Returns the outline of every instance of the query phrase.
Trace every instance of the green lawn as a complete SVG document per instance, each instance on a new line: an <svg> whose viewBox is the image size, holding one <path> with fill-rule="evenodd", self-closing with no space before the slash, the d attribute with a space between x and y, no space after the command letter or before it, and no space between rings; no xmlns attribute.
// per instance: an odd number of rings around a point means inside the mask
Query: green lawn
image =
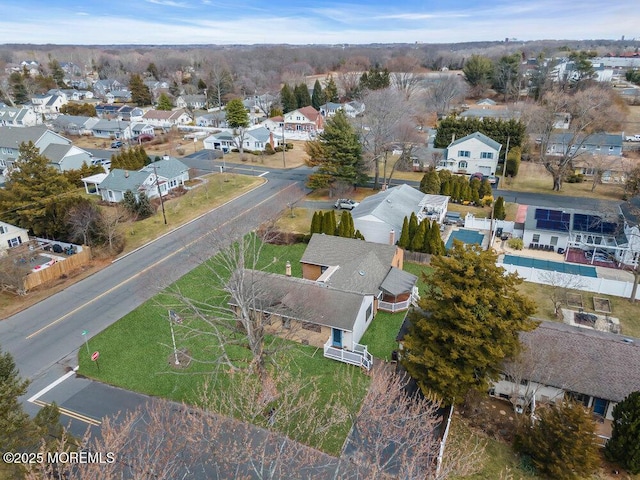
<svg viewBox="0 0 640 480"><path fill-rule="evenodd" d="M386 360L391 360L391 351L397 350L398 346L396 339L405 316L406 312L391 313L382 311L378 311L374 319L363 336L359 343L367 346L370 353L376 358Z"/></svg>
<svg viewBox="0 0 640 480"><path fill-rule="evenodd" d="M174 325L177 349L187 349L194 359L188 367L175 369L173 363L171 331L166 306L176 301L165 291L157 295L89 341L89 351L100 351L98 364L91 361L84 347L79 354L80 374L130 390L189 403L195 403L205 378L214 383L217 392L229 391L233 378L226 369L216 368L207 361L213 358L220 348L226 348L236 363L241 366L248 358L248 350L239 346L221 346L212 335L191 335L185 325L198 326L197 320L185 320L184 325ZM279 372L274 366L272 372L273 378L292 376L308 386L299 393L306 399L311 397L311 387L316 396L313 408L329 416L333 410L351 407L355 397L360 403L370 380L358 368L324 358L322 350L292 342L275 339L288 348L279 353L276 359L278 367L287 370ZM203 264L179 280L171 289L179 288L185 295L194 300L213 304L225 301L211 289L203 288L212 283L211 265ZM270 271L284 273L286 261L291 261L293 276L301 276L300 259L306 245L299 244L290 246L264 245L259 266ZM297 439L334 455L338 454L351 426L347 419L335 423L327 435ZM285 432L292 425L283 425Z"/></svg>

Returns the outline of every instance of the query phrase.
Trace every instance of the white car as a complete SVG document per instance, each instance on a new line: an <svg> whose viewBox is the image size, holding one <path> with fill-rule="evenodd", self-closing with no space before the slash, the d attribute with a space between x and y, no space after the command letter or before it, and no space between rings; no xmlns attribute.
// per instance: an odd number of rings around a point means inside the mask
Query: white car
<svg viewBox="0 0 640 480"><path fill-rule="evenodd" d="M339 199L334 203L334 208L339 209L352 210L360 203L350 199Z"/></svg>

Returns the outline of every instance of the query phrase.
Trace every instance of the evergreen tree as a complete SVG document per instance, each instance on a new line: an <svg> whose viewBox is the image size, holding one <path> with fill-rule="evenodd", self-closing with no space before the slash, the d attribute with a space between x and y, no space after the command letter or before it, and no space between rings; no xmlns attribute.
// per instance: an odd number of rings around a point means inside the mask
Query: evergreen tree
<svg viewBox="0 0 640 480"><path fill-rule="evenodd" d="M13 97L14 102L19 105L29 103L29 94L27 89L25 85L23 75L18 72L13 72L9 77L9 88Z"/></svg>
<svg viewBox="0 0 640 480"><path fill-rule="evenodd" d="M631 393L621 402L615 405L613 409L613 427L612 434L605 447L605 455L607 459L620 465L634 475L640 474L640 392L636 391Z"/></svg>
<svg viewBox="0 0 640 480"><path fill-rule="evenodd" d="M311 223L310 230L310 234L312 235L315 233L321 233L321 227L319 219L318 211L314 211Z"/></svg>
<svg viewBox="0 0 640 480"><path fill-rule="evenodd" d="M350 212L344 209L341 215L340 223L338 229L338 236L349 238L355 238L355 230L352 216Z"/></svg>
<svg viewBox="0 0 640 480"><path fill-rule="evenodd" d="M318 166L317 172L310 175L307 184L308 188L321 188L332 187L334 183L339 182L354 186L363 182L367 179L366 169L362 157L362 147L357 134L343 112L340 110L326 122L324 130L319 136L318 140L307 142L305 148L309 158L307 162L308 166Z"/></svg>
<svg viewBox="0 0 640 480"><path fill-rule="evenodd" d="M410 246L409 226L409 222L407 217L405 215L403 223L402 231L397 244L401 248L406 249Z"/></svg>
<svg viewBox="0 0 640 480"><path fill-rule="evenodd" d="M326 102L330 102L337 103L339 102L339 95L337 86L333 78L329 76L327 76L324 82L324 97Z"/></svg>
<svg viewBox="0 0 640 480"><path fill-rule="evenodd" d="M369 72L363 73L360 79L359 86L359 90L378 90L390 87L390 73L386 68L381 70L376 66L370 68Z"/></svg>
<svg viewBox="0 0 640 480"><path fill-rule="evenodd" d="M135 196L131 190L128 190L124 192L122 201L121 202L123 206L129 213L133 215L137 214L137 201Z"/></svg>
<svg viewBox="0 0 640 480"><path fill-rule="evenodd" d="M316 79L314 86L312 95L311 100L311 104L315 109L319 111L321 106L326 103L326 99L319 80Z"/></svg>
<svg viewBox="0 0 640 480"><path fill-rule="evenodd" d="M530 456L537 471L545 477L560 480L577 480L591 477L599 465L598 447L595 441L595 422L590 411L579 403L563 402L536 409L537 420L532 424L527 421L523 421L518 428L514 442L514 447L518 452Z"/></svg>
<svg viewBox="0 0 640 480"><path fill-rule="evenodd" d="M167 94L163 93L161 93L158 99L157 110L168 111L172 110L173 106L173 104L171 100Z"/></svg>
<svg viewBox="0 0 640 480"><path fill-rule="evenodd" d="M432 253L431 250L430 240L431 240L432 223L428 219L424 219L422 223L424 226L425 234L424 232L423 244L420 252L428 253Z"/></svg>
<svg viewBox="0 0 640 480"><path fill-rule="evenodd" d="M493 195L492 194L492 189L491 185L487 179L484 179L479 186L478 193L479 193L479 197L482 198Z"/></svg>
<svg viewBox="0 0 640 480"><path fill-rule="evenodd" d="M443 240L440 234L440 225L434 221L431 226L429 233L429 250L432 255L444 255L446 252L446 248Z"/></svg>
<svg viewBox="0 0 640 480"><path fill-rule="evenodd" d="M426 194L440 194L441 184L440 178L435 168L431 167L423 176L420 183L420 191Z"/></svg>
<svg viewBox="0 0 640 480"><path fill-rule="evenodd" d="M467 81L475 91L477 93L481 93L491 85L493 70L493 63L489 58L479 55L472 55L468 61L466 61L463 67L463 72Z"/></svg>
<svg viewBox="0 0 640 480"><path fill-rule="evenodd" d="M415 212L412 212L409 219L409 239L410 245L416 233L418 228L418 220L416 215Z"/></svg>
<svg viewBox="0 0 640 480"><path fill-rule="evenodd" d="M53 236L60 231L65 231L64 220L58 217L60 210L55 208L56 204L61 204L64 197L76 202L80 197L69 193L75 188L68 181L64 174L49 164L49 160L45 156L41 155L38 148L31 142L20 144L18 158L10 172L4 188L0 190L0 218L4 221L32 231L37 236Z"/></svg>
<svg viewBox="0 0 640 480"><path fill-rule="evenodd" d="M366 240L365 238L359 230L356 230L354 239L355 238L358 239L365 241Z"/></svg>
<svg viewBox="0 0 640 480"><path fill-rule="evenodd" d="M301 83L294 88L294 96L295 94L297 108L300 108L312 105L311 104L311 96L309 95L309 91L307 86L305 83Z"/></svg>
<svg viewBox="0 0 640 480"><path fill-rule="evenodd" d="M152 96L149 87L145 85L140 75L136 74L132 74L130 78L129 85L129 90L130 88L132 102L139 106L144 106L152 104Z"/></svg>
<svg viewBox="0 0 640 480"><path fill-rule="evenodd" d="M441 183L441 188L440 193L441 195L452 196L452 187L451 180L449 179Z"/></svg>
<svg viewBox="0 0 640 480"><path fill-rule="evenodd" d="M416 252L421 252L423 248L424 244L424 240L426 231L426 225L427 221L425 220L418 225L416 232L411 241L411 246L410 250Z"/></svg>
<svg viewBox="0 0 640 480"><path fill-rule="evenodd" d="M154 214L155 210L145 192L140 192L138 196L137 211L139 218L143 219L148 217Z"/></svg>
<svg viewBox="0 0 640 480"><path fill-rule="evenodd" d="M282 106L283 113L287 113L297 109L297 100L295 94L291 89L288 84L285 83L282 88L280 92L280 102Z"/></svg>
<svg viewBox="0 0 640 480"><path fill-rule="evenodd" d="M67 86L64 81L65 73L56 59L52 59L49 63L49 68L51 71L51 75L55 82L58 88L66 88Z"/></svg>
<svg viewBox="0 0 640 480"><path fill-rule="evenodd" d="M518 175L519 168L521 161L521 148L517 146L510 149L507 155L507 159L505 165L505 176L509 176L514 177Z"/></svg>
<svg viewBox="0 0 640 480"><path fill-rule="evenodd" d="M241 99L239 98L235 98L228 102L225 108L226 114L226 121L228 126L233 129L234 138L237 136L236 145L239 149L241 159L244 159L244 139L246 130L250 124L249 115Z"/></svg>
<svg viewBox="0 0 640 480"><path fill-rule="evenodd" d="M501 196L499 196L496 201L494 205L493 216L494 219L499 220L504 220L506 217L506 212L504 198Z"/></svg>
<svg viewBox="0 0 640 480"><path fill-rule="evenodd" d="M470 199L473 204L477 206L481 205L480 204L480 200L479 191L478 189L471 189L471 197Z"/></svg>
<svg viewBox="0 0 640 480"><path fill-rule="evenodd" d="M323 222L323 233L327 235L336 235L336 221L335 214L333 210L325 211Z"/></svg>
<svg viewBox="0 0 640 480"><path fill-rule="evenodd" d="M460 404L470 389L485 391L500 372L501 365L505 358L514 356L520 349L519 332L533 330L537 324L529 318L535 312L535 306L530 300L519 293L515 288L523 281L515 274L505 275L503 268L496 265L497 254L490 250L484 251L477 245L468 246L456 241L448 256L433 256L431 262L433 270L425 279L430 283L429 294L422 296L419 302L420 309L409 314L411 326L404 340L406 354L403 358L403 365L425 393L432 392L448 403Z"/></svg>

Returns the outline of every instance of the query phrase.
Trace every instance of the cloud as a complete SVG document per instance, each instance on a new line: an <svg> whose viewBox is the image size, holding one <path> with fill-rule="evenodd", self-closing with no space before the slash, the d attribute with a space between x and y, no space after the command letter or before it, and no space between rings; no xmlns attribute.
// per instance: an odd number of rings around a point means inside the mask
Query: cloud
<svg viewBox="0 0 640 480"><path fill-rule="evenodd" d="M189 3L182 2L178 2L171 0L145 0L149 3L165 6L175 7L180 8L194 8L193 6L188 4Z"/></svg>

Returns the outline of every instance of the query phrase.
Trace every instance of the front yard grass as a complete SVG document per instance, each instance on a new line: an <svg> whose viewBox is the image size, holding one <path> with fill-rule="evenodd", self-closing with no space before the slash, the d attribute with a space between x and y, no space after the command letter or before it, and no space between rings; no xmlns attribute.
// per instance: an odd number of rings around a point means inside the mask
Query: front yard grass
<svg viewBox="0 0 640 480"><path fill-rule="evenodd" d="M162 292L89 340L89 351L100 351L99 366L91 361L84 346L79 353L80 374L120 387L154 396L192 403L198 401L198 393L206 378L210 380L217 392L228 392L232 387L233 377L227 370L203 361L214 357L217 349L222 348L212 335L188 335L179 323L174 326L177 349L187 349L194 360L185 368L173 369L173 353L166 294ZM359 368L324 358L322 349L281 340L288 348L279 353L278 362L279 368L286 368L293 378L299 378L303 384L311 383L318 397L314 407L330 416L332 408L350 408L354 398L361 402L369 382L369 377L361 373ZM265 245L261 257L261 266L272 272L284 273L286 261L291 261L293 275L301 277L301 267L299 262L306 245L297 244L289 246ZM202 288L211 285L212 272L207 265L201 265L176 282L181 291L190 298L200 301L221 302L221 297L215 298L211 288ZM334 424L329 434L303 440L307 443L330 454L338 455L351 426L348 420ZM240 362L247 359L248 351L239 345L231 351L235 361ZM284 432L290 425L281 425Z"/></svg>

